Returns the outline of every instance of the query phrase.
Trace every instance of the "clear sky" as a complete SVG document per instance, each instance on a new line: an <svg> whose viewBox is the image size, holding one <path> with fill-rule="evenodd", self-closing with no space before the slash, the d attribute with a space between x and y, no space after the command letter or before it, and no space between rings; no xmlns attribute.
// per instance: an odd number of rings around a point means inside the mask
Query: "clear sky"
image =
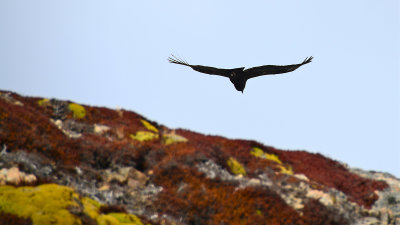
<svg viewBox="0 0 400 225"><path fill-rule="evenodd" d="M24 95L64 99L95 106L118 107L134 111L171 128L184 128L207 134L220 135L231 138L251 139L281 149L317 152L359 168L388 172L400 177L400 96L399 92L400 58L400 8L398 0L312 1L218 1L211 0L195 1L104 1L98 0L42 1L0 0L0 89L14 91ZM274 76L265 76L249 80L243 94L237 91L227 78L198 73L187 67L168 63L167 58L171 54L178 55L190 63L224 68L249 67L270 64L282 65L299 63L309 56L314 56L314 61L291 73Z"/></svg>

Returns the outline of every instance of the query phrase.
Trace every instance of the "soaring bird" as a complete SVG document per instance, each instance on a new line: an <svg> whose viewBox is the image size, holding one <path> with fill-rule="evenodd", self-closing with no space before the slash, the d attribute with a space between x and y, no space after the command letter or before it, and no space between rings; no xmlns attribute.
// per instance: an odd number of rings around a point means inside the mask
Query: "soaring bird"
<svg viewBox="0 0 400 225"><path fill-rule="evenodd" d="M168 57L168 62L188 66L194 70L199 72L208 74L213 75L218 75L229 78L234 85L237 91L241 91L243 93L246 83L248 79L264 75L271 75L285 73L290 72L295 70L301 66L311 62L313 58L312 56L305 59L302 63L298 64L286 65L267 65L249 68L250 69L245 69L245 67L242 67L230 69L224 69L206 66L198 65L190 65L185 61L172 55L172 57Z"/></svg>

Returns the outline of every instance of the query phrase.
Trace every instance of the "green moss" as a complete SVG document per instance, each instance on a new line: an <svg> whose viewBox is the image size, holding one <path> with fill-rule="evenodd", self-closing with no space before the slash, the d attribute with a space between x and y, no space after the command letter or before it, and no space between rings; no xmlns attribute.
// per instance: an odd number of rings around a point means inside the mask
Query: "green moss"
<svg viewBox="0 0 400 225"><path fill-rule="evenodd" d="M78 203L74 201L79 197L71 188L54 184L47 184L35 187L24 187L0 186L0 211L26 218L31 218L33 223L42 225L53 224L81 224L81 220L68 211L67 208L72 206L79 207Z"/></svg>
<svg viewBox="0 0 400 225"><path fill-rule="evenodd" d="M69 106L70 111L74 112L73 113L73 117L79 119L83 118L84 116L85 118L86 112L86 111L84 107L78 104L74 103L70 103Z"/></svg>
<svg viewBox="0 0 400 225"><path fill-rule="evenodd" d="M141 122L146 128L147 129L156 133L158 133L158 129L147 121L142 119Z"/></svg>
<svg viewBox="0 0 400 225"><path fill-rule="evenodd" d="M227 165L228 165L232 173L236 175L241 175L245 176L246 175L246 171L244 167L238 161L232 157L230 157L227 161Z"/></svg>
<svg viewBox="0 0 400 225"><path fill-rule="evenodd" d="M147 141L155 139L158 139L158 134L152 132L146 131L138 131L138 133L137 131L135 135L131 134L130 137L131 138L134 140L141 141Z"/></svg>

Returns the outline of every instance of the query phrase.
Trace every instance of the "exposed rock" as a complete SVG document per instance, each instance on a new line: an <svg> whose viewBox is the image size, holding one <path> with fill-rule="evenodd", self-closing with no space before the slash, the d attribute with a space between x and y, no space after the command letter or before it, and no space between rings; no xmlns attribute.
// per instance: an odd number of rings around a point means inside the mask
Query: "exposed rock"
<svg viewBox="0 0 400 225"><path fill-rule="evenodd" d="M55 120L55 121L51 119L50 121L56 125L64 134L71 138L78 138L82 136L82 134L74 131L70 129L68 129L65 125L62 120ZM71 127L70 125L69 127Z"/></svg>
<svg viewBox="0 0 400 225"><path fill-rule="evenodd" d="M61 121L65 120L70 112L68 105L68 103L64 101L60 101L55 99L52 99L48 102L51 104L45 104L45 106L49 105L52 107L53 111L51 117L55 120L61 120Z"/></svg>
<svg viewBox="0 0 400 225"><path fill-rule="evenodd" d="M94 133L101 135L110 130L110 127L109 127L105 125L98 124L94 124Z"/></svg>
<svg viewBox="0 0 400 225"><path fill-rule="evenodd" d="M28 151L16 151L5 154L0 157L0 168L6 169L7 168L15 167L15 165L19 165L23 170L26 173L30 174L34 174L39 177L45 178L51 176L51 174L54 170L54 163L49 159L44 156L33 153L29 153Z"/></svg>
<svg viewBox="0 0 400 225"><path fill-rule="evenodd" d="M18 167L12 167L10 168L2 168L0 171L0 184L3 185L7 184L16 185L20 185L21 183L28 184L32 184L36 182L37 180L36 176L32 174L27 174L23 172L20 171Z"/></svg>
<svg viewBox="0 0 400 225"><path fill-rule="evenodd" d="M145 186L148 179L146 175L132 167L121 167L123 168L114 169L114 171L110 169L105 170L103 173L105 176L105 182L108 183L113 182L111 181L116 181L120 184L126 184L130 187L137 187L141 186L141 187Z"/></svg>
<svg viewBox="0 0 400 225"><path fill-rule="evenodd" d="M0 98L4 100L9 103L19 106L23 106L24 104L21 102L17 100L12 97L10 92L1 92L0 90Z"/></svg>
<svg viewBox="0 0 400 225"><path fill-rule="evenodd" d="M371 216L370 218L375 218L379 223L377 224L400 224L400 179L397 178L387 173L378 172L370 171L364 171L360 169L350 169L355 173L359 174L361 176L369 179L380 180L385 182L390 186L382 191L377 190L376 192L379 197L371 209L367 211L367 214Z"/></svg>
<svg viewBox="0 0 400 225"><path fill-rule="evenodd" d="M172 131L164 132L163 133L163 137L164 143L168 145L171 144L179 142L184 142L189 141L186 138L177 134L176 133L173 129Z"/></svg>

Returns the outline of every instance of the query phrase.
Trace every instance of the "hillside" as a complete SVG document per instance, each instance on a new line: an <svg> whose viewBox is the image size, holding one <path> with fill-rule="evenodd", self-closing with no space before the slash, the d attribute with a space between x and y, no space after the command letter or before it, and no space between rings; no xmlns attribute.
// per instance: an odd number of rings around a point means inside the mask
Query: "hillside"
<svg viewBox="0 0 400 225"><path fill-rule="evenodd" d="M309 153L305 151L284 151L249 140L233 140L218 136L205 135L184 129L171 129L131 111L89 106L62 100L22 96L8 91L0 91L0 224L183 224L400 224L400 180L386 173L371 172L354 169L320 154Z"/></svg>

